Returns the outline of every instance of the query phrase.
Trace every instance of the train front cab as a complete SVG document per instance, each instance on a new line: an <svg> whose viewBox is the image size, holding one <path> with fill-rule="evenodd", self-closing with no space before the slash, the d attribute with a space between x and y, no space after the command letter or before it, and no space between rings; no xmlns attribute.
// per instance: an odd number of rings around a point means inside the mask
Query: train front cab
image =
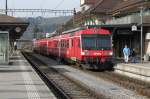
<svg viewBox="0 0 150 99"><path fill-rule="evenodd" d="M100 29L99 32L95 33L90 33L92 34L88 33L89 34L85 33L81 34L81 43L80 43L82 48L81 49L81 61L80 61L82 65L84 68L93 69L110 70L113 68L113 57L112 59L113 54L112 47L112 36L110 32L108 30Z"/></svg>

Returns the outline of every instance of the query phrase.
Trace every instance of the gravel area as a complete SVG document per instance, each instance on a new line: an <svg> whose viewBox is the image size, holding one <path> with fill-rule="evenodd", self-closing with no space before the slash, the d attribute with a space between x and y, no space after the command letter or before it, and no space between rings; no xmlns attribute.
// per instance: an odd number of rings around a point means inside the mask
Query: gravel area
<svg viewBox="0 0 150 99"><path fill-rule="evenodd" d="M50 66L54 68L59 69L60 72L70 78L72 78L77 81L81 83L84 86L88 87L92 90L98 94L99 94L99 93L104 95L111 99L148 99L148 98L137 94L136 92L131 91L111 82L106 81L98 77L96 77L92 75L86 73L82 71L65 65L59 64L55 61L43 56L35 54L36 57L38 57L48 64L52 64Z"/></svg>

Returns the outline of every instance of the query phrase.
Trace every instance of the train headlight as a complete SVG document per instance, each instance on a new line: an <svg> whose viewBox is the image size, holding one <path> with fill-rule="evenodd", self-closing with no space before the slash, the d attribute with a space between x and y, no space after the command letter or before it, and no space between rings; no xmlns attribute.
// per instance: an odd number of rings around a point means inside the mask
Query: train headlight
<svg viewBox="0 0 150 99"><path fill-rule="evenodd" d="M81 55L88 55L90 54L86 51L82 52L81 51Z"/></svg>
<svg viewBox="0 0 150 99"><path fill-rule="evenodd" d="M85 55L85 52L81 52L81 55Z"/></svg>
<svg viewBox="0 0 150 99"><path fill-rule="evenodd" d="M109 55L112 56L113 54L113 52L109 52Z"/></svg>

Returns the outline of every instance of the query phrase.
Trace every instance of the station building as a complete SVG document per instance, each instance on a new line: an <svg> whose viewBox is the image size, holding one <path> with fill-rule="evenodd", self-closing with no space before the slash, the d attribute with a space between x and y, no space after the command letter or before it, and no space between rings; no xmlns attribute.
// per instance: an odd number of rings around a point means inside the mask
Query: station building
<svg viewBox="0 0 150 99"><path fill-rule="evenodd" d="M1 64L5 63L9 63L9 56L11 56L13 54L14 48L16 44L16 39L19 39L22 35L26 29L29 23L24 21L20 19L9 16L4 15L0 15L0 64L3 63Z"/></svg>
<svg viewBox="0 0 150 99"><path fill-rule="evenodd" d="M82 9L81 13L77 14L75 17L76 26L77 25L99 25L102 27L103 27L107 28L111 30L113 34L113 43L114 53L115 57L121 57L123 56L122 51L123 47L127 44L129 48L133 49L134 48L136 49L139 55L140 55L141 41L141 25L143 28L143 37L142 35L143 41L143 55L148 54L150 55L150 1L148 0L81 0L81 9ZM132 30L133 26L135 26L133 27L138 29L136 30ZM142 23L141 21L142 19Z"/></svg>

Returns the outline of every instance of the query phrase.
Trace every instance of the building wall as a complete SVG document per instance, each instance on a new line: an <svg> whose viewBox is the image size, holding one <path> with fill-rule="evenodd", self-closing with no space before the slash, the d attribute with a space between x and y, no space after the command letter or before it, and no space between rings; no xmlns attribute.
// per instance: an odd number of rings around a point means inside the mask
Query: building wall
<svg viewBox="0 0 150 99"><path fill-rule="evenodd" d="M148 33L146 33L145 40L145 54L146 54L150 55L150 30L149 28Z"/></svg>
<svg viewBox="0 0 150 99"><path fill-rule="evenodd" d="M135 13L132 13L122 16L118 18L117 17L113 17L107 20L106 19L106 24L130 24L135 23L140 24L141 20L141 16L139 12ZM143 23L150 23L150 9L149 9L145 11L143 13Z"/></svg>

